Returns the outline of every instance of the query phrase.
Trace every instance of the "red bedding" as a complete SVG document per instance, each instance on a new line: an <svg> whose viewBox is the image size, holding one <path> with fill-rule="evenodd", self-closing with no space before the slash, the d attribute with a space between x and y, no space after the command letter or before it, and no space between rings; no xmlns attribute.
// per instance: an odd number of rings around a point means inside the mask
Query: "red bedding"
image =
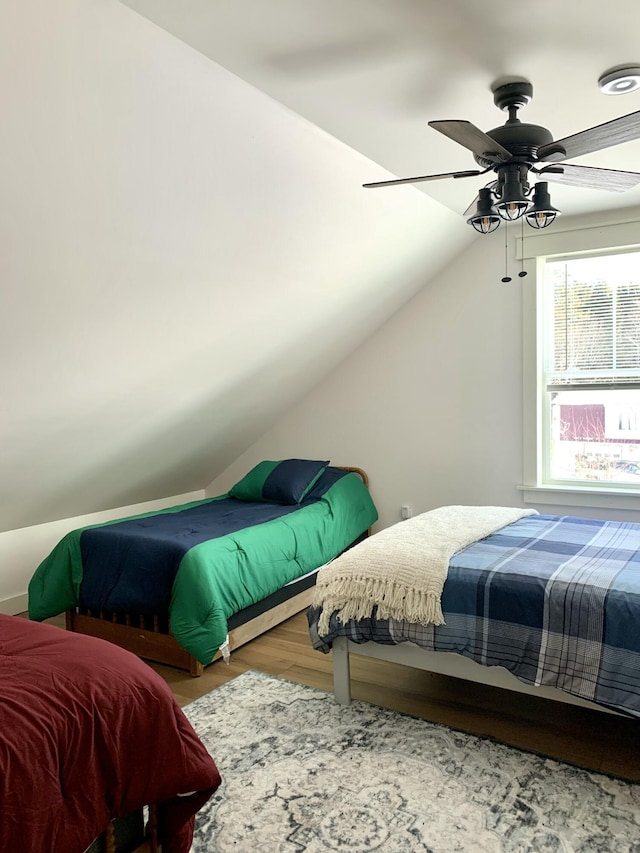
<svg viewBox="0 0 640 853"><path fill-rule="evenodd" d="M32 853L82 853L114 817L122 816L146 804L157 803L163 853L188 853L192 839L194 815L220 784L220 776L214 762L175 701L165 682L146 664L133 655L109 643L20 618L0 615L0 850L23 850Z"/></svg>

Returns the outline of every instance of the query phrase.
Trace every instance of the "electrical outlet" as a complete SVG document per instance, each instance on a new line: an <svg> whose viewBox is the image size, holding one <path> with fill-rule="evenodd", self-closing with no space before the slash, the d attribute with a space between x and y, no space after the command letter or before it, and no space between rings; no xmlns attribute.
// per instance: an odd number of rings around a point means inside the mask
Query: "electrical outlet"
<svg viewBox="0 0 640 853"><path fill-rule="evenodd" d="M403 505L401 508L401 515L402 519L408 519L412 517L412 512L411 507L407 505Z"/></svg>

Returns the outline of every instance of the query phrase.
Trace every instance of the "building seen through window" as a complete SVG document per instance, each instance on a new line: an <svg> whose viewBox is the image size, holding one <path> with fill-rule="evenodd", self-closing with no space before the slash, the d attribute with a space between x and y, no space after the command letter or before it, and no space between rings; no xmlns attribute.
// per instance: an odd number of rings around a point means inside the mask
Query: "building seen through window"
<svg viewBox="0 0 640 853"><path fill-rule="evenodd" d="M541 383L542 445L544 480L550 483L604 481L609 484L630 484L640 487L640 252L622 252L610 255L550 259L546 262L543 289L543 342Z"/></svg>

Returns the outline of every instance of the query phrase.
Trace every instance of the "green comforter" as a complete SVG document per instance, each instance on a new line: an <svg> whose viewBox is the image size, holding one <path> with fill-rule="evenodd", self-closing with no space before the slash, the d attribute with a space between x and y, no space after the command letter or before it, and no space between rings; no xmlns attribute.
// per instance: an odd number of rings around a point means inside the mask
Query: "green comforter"
<svg viewBox="0 0 640 853"><path fill-rule="evenodd" d="M239 501L226 495L69 532L38 567L29 586L29 616L39 621L80 605L97 610L144 613L169 612L171 632L177 641L204 665L210 662L227 637L227 620L231 615L265 598L289 582L321 566L342 552L375 522L378 514L368 491L357 475L330 468L327 472L328 486L320 496L294 506Z"/></svg>

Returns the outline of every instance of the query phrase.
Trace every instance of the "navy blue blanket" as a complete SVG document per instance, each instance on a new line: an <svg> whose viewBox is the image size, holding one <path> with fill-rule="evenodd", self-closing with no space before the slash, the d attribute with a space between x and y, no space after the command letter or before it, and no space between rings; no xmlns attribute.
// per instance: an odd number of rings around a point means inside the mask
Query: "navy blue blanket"
<svg viewBox="0 0 640 853"><path fill-rule="evenodd" d="M80 593L80 604L97 610L157 613L167 612L174 580L183 557L191 548L204 542L237 532L242 529L279 518L297 510L299 506L247 502L227 498L212 500L177 512L157 514L84 530L79 538L84 572Z"/></svg>
<svg viewBox="0 0 640 853"><path fill-rule="evenodd" d="M82 606L97 610L156 614L168 612L174 581L182 560L188 551L198 545L283 517L315 503L340 479L347 475L344 470L329 468L301 505L246 501L224 496L203 501L175 511L165 511L85 529L80 536L83 575L79 599Z"/></svg>

